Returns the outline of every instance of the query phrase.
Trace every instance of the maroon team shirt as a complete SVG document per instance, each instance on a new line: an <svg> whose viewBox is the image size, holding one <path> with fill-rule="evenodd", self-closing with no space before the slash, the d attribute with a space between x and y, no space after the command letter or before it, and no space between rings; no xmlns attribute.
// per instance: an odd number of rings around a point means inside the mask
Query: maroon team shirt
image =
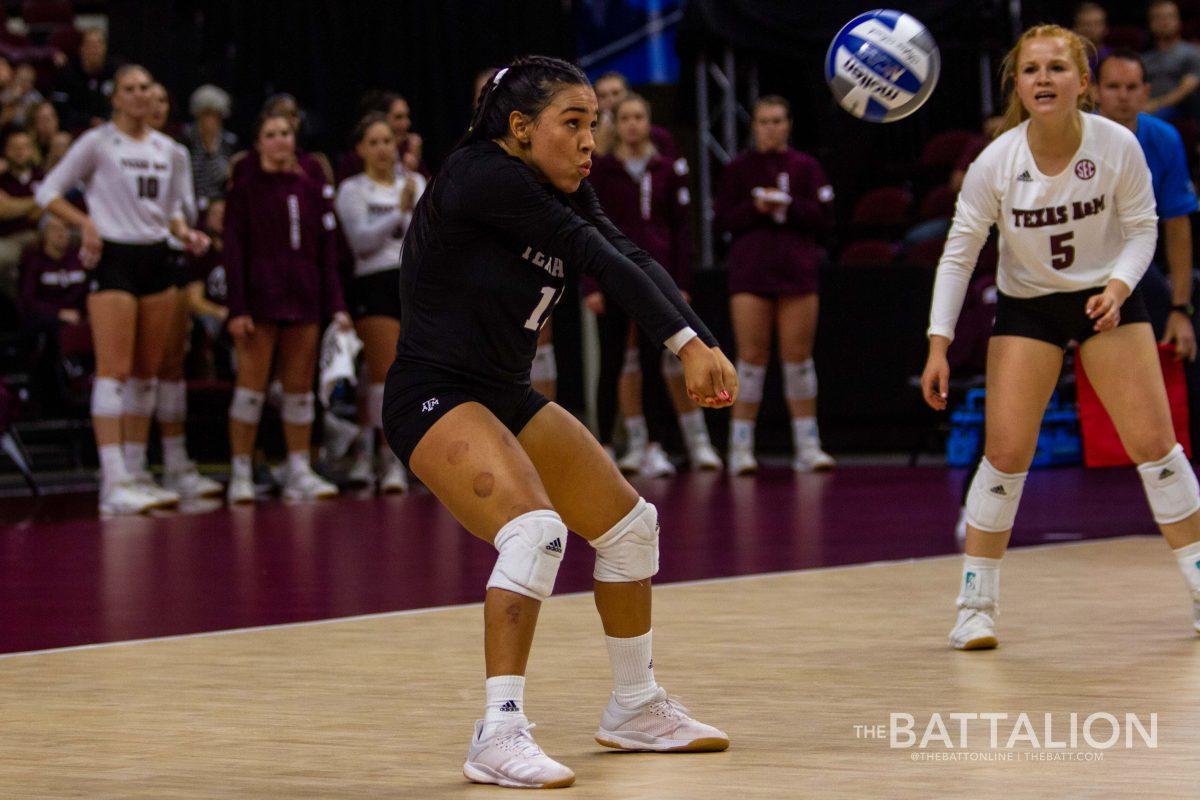
<svg viewBox="0 0 1200 800"><path fill-rule="evenodd" d="M605 212L617 227L668 271L675 282L684 292L690 290L693 249L690 225L687 164L683 159L670 160L656 153L647 163L643 179L635 180L616 156L595 156L589 179ZM583 287L585 295L599 287L596 283L585 277Z"/></svg>
<svg viewBox="0 0 1200 800"><path fill-rule="evenodd" d="M298 165L303 173L312 180L323 186L329 186L327 193L329 198L333 198L333 188L330 184L328 176L320 161L311 154L297 149L295 154ZM262 172L260 159L256 150L251 149L234 163L230 180L231 184L236 184L244 178L254 173Z"/></svg>
<svg viewBox="0 0 1200 800"><path fill-rule="evenodd" d="M72 309L84 314L89 287L89 278L78 257L78 250L74 248L68 249L60 259L54 259L39 248L29 248L23 256L20 267L20 279L18 297L20 313L27 324L47 324L57 321L59 310Z"/></svg>
<svg viewBox="0 0 1200 800"><path fill-rule="evenodd" d="M346 309L336 268L336 223L332 208L323 191L323 185L297 172L267 172L260 168L249 170L235 183L227 199L224 228L224 257L230 317L248 315L257 320L296 323L316 323Z"/></svg>
<svg viewBox="0 0 1200 800"><path fill-rule="evenodd" d="M43 177L42 171L36 168L32 168L19 177L10 170L0 176L0 190L11 197L20 198L33 197L37 190ZM10 236L19 232L36 230L37 222L24 216L13 219L0 220L0 237Z"/></svg>
<svg viewBox="0 0 1200 800"><path fill-rule="evenodd" d="M730 234L732 239L728 260L731 292L802 294L814 291L816 270L826 254L817 238L833 227L833 192L819 162L809 155L790 148L782 152L747 151L730 162L722 175L714 202L715 220L718 228ZM781 222L755 208L752 190L759 186L784 190L793 197Z"/></svg>

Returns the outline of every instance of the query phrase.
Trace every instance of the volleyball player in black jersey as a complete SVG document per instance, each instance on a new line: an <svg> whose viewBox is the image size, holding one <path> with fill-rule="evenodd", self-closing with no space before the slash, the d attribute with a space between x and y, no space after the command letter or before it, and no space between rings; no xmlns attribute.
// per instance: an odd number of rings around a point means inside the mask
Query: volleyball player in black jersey
<svg viewBox="0 0 1200 800"><path fill-rule="evenodd" d="M524 671L541 602L550 594L571 528L596 548L594 596L606 636L616 685L595 738L603 745L630 750L722 750L729 745L725 733L693 719L655 683L651 653L651 578L658 569L658 519L654 507L638 496L589 432L575 418L531 389L528 377L539 331L562 294L566 269L594 275L610 299L624 307L646 333L680 356L690 396L705 407L728 407L737 396L737 378L733 367L662 268L629 241L607 220L587 183L598 104L587 78L576 67L550 57L519 58L485 84L471 127L417 205L403 251L401 274L402 332L385 393L384 426L393 450L471 533L495 545L499 554L484 601L487 710L477 725L463 770L470 780L516 787L562 787L574 782L574 772L543 754L531 737L523 706Z"/></svg>

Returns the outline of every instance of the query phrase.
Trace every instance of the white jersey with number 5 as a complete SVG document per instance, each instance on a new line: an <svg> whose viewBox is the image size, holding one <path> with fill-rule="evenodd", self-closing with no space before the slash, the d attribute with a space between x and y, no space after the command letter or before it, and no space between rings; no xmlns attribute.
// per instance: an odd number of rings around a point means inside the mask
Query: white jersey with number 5
<svg viewBox="0 0 1200 800"><path fill-rule="evenodd" d="M1119 279L1133 290L1154 256L1157 238L1157 214L1151 179L1142 148L1127 128L1094 114L1081 114L1082 143L1062 173L1048 177L1038 169L1027 141L1028 121L996 138L970 166L957 202L953 223L937 269L929 334L952 337L976 260L993 224L999 228L998 290L1009 296L1024 298L1104 287L1110 279Z"/></svg>
<svg viewBox="0 0 1200 800"><path fill-rule="evenodd" d="M151 130L141 139L131 138L110 122L83 133L44 180L35 197L38 206L44 207L80 183L84 184L88 211L102 239L125 244L146 244L160 242L167 238L170 220L184 217L190 187L190 172L180 162L176 143L164 134Z"/></svg>

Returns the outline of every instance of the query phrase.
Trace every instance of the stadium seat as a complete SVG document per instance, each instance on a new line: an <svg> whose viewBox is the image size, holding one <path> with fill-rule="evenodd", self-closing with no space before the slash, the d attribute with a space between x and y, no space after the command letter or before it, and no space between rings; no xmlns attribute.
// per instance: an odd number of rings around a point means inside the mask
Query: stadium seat
<svg viewBox="0 0 1200 800"><path fill-rule="evenodd" d="M932 180L944 179L956 165L965 148L979 134L968 130L948 130L933 136L925 145L918 160L918 169Z"/></svg>
<svg viewBox="0 0 1200 800"><path fill-rule="evenodd" d="M953 217L954 209L957 195L947 184L941 184L929 190L921 200L918 211L918 218L923 221L933 219Z"/></svg>
<svg viewBox="0 0 1200 800"><path fill-rule="evenodd" d="M838 265L844 267L862 267L885 266L893 263L900 251L899 245L894 242L881 240L869 239L850 243L842 249L838 259Z"/></svg>
<svg viewBox="0 0 1200 800"><path fill-rule="evenodd" d="M850 224L854 231L862 238L898 237L910 222L913 203L913 196L908 190L898 187L882 187L867 192L855 203Z"/></svg>
<svg viewBox="0 0 1200 800"><path fill-rule="evenodd" d="M931 268L936 267L945 243L945 238L935 238L919 242L906 249L903 258L903 263L908 266L927 267Z"/></svg>

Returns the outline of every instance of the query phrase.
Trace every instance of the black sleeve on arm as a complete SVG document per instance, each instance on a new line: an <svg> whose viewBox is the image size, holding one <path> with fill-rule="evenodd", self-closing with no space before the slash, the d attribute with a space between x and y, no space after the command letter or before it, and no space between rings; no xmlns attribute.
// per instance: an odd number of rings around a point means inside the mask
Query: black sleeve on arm
<svg viewBox="0 0 1200 800"><path fill-rule="evenodd" d="M676 309L701 340L709 347L719 347L718 343L707 327L683 297L669 273L643 250L635 244L609 220L603 211L592 187L585 181L572 198L595 225L605 239L622 255L638 266L643 273L651 279L658 290ZM614 297L629 310L615 293Z"/></svg>
<svg viewBox="0 0 1200 800"><path fill-rule="evenodd" d="M676 306L670 302L643 271L614 248L593 224L555 197L548 188L539 183L531 171L513 159L498 155L467 165L466 174L450 182L452 195L447 206L465 217L486 225L508 240L518 252L528 246L545 247L599 281L604 289L648 333L662 344L689 325Z"/></svg>

